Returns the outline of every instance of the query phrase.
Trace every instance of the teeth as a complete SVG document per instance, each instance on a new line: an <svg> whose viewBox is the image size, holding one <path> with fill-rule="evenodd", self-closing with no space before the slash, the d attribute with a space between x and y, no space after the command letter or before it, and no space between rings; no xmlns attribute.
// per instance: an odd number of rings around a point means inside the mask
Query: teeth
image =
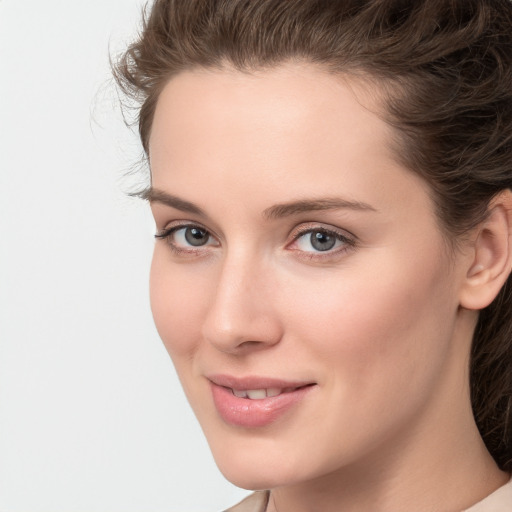
<svg viewBox="0 0 512 512"><path fill-rule="evenodd" d="M261 389L257 390L247 390L247 397L250 399L261 399L266 398L266 390L264 389Z"/></svg>
<svg viewBox="0 0 512 512"><path fill-rule="evenodd" d="M237 397L242 398L246 398L255 400L259 399L263 399L267 397L273 397L277 396L284 391L280 388L270 388L266 389L246 390L240 390L232 389L233 394Z"/></svg>

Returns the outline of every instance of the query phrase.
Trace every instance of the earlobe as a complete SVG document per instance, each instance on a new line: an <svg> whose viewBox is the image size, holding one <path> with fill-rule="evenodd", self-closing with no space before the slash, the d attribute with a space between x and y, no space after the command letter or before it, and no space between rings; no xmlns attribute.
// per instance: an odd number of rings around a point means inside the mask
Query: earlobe
<svg viewBox="0 0 512 512"><path fill-rule="evenodd" d="M488 216L475 230L474 240L471 252L471 260L461 290L460 305L466 309L479 310L488 306L495 298L506 281L512 269L512 194L511 190L504 190L491 201L488 210Z"/></svg>

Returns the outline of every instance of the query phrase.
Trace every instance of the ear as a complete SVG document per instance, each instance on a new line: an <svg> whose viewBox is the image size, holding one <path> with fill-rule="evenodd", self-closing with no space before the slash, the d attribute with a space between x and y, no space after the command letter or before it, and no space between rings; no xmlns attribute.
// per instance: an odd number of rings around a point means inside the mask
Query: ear
<svg viewBox="0 0 512 512"><path fill-rule="evenodd" d="M466 309L479 310L488 306L495 298L506 281L512 269L512 191L504 190L491 201L486 219L475 229L468 268L461 291L460 300L460 305Z"/></svg>

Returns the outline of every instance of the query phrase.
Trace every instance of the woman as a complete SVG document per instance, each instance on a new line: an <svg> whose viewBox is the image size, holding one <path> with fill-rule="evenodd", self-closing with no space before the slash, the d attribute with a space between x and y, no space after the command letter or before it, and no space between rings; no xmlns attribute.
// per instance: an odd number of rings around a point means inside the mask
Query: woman
<svg viewBox="0 0 512 512"><path fill-rule="evenodd" d="M115 74L124 90L142 101L139 122L142 143L151 167L151 186L139 195L149 200L158 229L151 274L151 301L156 324L222 473L237 486L260 490L231 511L512 511L512 320L510 286L512 247L512 4L507 0L342 1L336 0L156 0L139 39L121 59Z"/></svg>

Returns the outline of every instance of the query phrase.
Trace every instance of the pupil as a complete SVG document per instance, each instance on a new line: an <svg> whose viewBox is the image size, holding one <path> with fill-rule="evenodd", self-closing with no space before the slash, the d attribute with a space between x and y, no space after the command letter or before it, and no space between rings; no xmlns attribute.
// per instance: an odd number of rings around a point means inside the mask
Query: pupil
<svg viewBox="0 0 512 512"><path fill-rule="evenodd" d="M332 249L336 242L336 238L324 232L317 231L311 234L311 243L314 248L319 251L326 251Z"/></svg>
<svg viewBox="0 0 512 512"><path fill-rule="evenodd" d="M185 232L185 238L190 245L195 246L201 246L207 243L209 237L206 231L198 228L187 228Z"/></svg>

